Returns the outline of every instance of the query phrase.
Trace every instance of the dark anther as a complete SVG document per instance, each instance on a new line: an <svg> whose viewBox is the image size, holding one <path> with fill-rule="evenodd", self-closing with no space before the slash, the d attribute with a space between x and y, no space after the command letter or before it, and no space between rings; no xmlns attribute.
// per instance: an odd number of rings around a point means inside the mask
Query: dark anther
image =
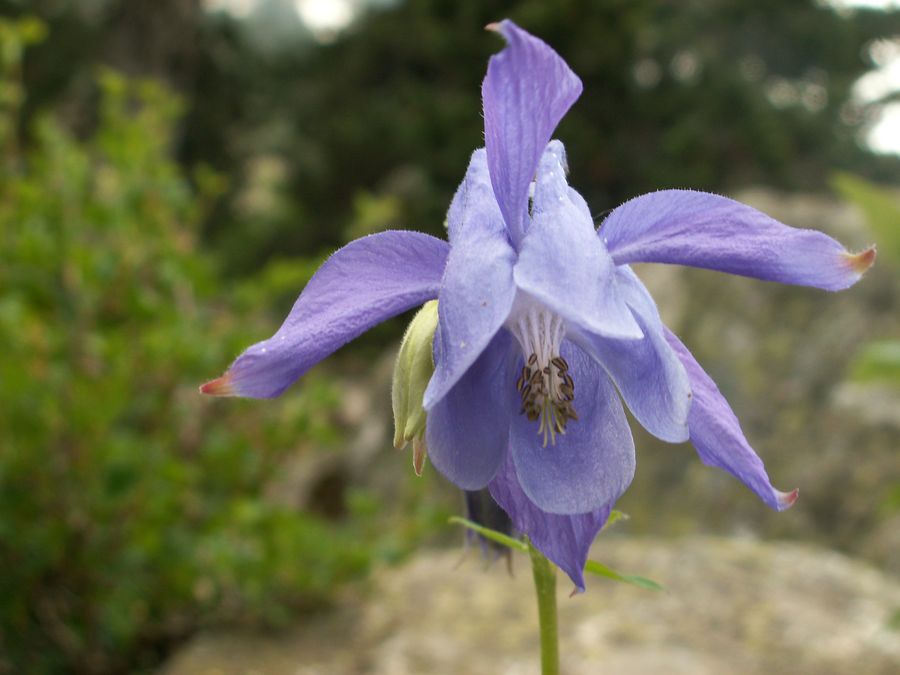
<svg viewBox="0 0 900 675"><path fill-rule="evenodd" d="M516 386L517 391L522 391L525 381L528 376L527 369L523 368L523 370L520 376L517 381Z"/></svg>

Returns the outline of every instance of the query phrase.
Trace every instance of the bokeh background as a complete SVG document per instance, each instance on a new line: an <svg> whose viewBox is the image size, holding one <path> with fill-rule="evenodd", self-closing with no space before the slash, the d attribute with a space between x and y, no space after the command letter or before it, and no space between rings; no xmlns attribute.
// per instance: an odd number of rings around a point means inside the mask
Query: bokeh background
<svg viewBox="0 0 900 675"><path fill-rule="evenodd" d="M153 673L200 633L242 630L276 635L297 625L313 626L348 594L365 593L374 572L417 564L430 550L460 546L462 535L446 523L461 507L460 495L430 469L415 479L408 454L391 450L389 387L393 356L408 315L379 326L314 370L280 399L268 402L203 399L196 385L221 373L245 345L270 336L313 271L330 252L355 237L389 228L410 228L442 236L445 211L472 150L482 143L479 86L488 58L502 43L482 26L507 15L554 46L585 81L585 93L557 131L569 150L570 180L598 214L635 194L664 187L689 187L734 195L794 225L821 228L857 249L877 240L879 263L858 287L838 295L674 268L640 269L666 318L715 377L780 488L801 487L801 501L788 513L772 514L732 478L701 465L688 445L667 447L637 430L638 476L619 506L632 517L607 536L634 542L668 540L676 550L699 535L808 545L825 556L839 550L894 585L900 569L900 165L900 73L900 14L889 3L798 0L522 0L0 0L0 673ZM872 611L888 642L900 637L900 603ZM430 570L435 588L450 569Z"/></svg>

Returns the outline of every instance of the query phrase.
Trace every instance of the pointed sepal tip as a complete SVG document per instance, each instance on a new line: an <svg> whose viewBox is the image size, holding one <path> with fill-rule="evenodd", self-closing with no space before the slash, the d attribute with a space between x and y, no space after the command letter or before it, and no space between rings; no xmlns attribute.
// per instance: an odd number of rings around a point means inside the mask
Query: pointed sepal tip
<svg viewBox="0 0 900 675"><path fill-rule="evenodd" d="M778 510L783 511L789 509L797 500L799 496L799 488L796 488L789 492L777 492Z"/></svg>
<svg viewBox="0 0 900 675"><path fill-rule="evenodd" d="M226 374L204 384L199 387L199 391L204 394L214 396L235 396L236 392L232 385L230 374Z"/></svg>
<svg viewBox="0 0 900 675"><path fill-rule="evenodd" d="M420 436L413 441L413 465L414 471L417 477L422 477L427 455L427 447L423 436Z"/></svg>
<svg viewBox="0 0 900 675"><path fill-rule="evenodd" d="M856 272L861 275L865 273L875 262L877 255L877 250L875 245L873 245L858 253L854 254L849 253L845 254L850 267Z"/></svg>

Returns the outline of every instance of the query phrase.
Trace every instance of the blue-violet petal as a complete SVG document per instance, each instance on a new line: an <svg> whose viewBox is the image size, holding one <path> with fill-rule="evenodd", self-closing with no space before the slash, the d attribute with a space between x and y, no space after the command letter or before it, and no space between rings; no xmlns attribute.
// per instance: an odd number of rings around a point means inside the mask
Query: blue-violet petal
<svg viewBox="0 0 900 675"><path fill-rule="evenodd" d="M616 286L612 259L596 235L592 222L579 204L573 203L561 161L561 143L552 141L543 155L536 179L532 221L525 235L514 270L514 279L517 287L564 318L567 322L590 332L609 336L636 339L644 335Z"/></svg>
<svg viewBox="0 0 900 675"><path fill-rule="evenodd" d="M511 398L507 390L513 378L510 349L514 340L506 330L499 332L475 362L449 391L428 413L426 425L426 443L432 464L453 483L465 490L477 490L486 486L496 472L506 452L508 441ZM442 347L436 344L436 352Z"/></svg>
<svg viewBox="0 0 900 675"><path fill-rule="evenodd" d="M796 500L799 493L796 489L789 493L781 492L772 486L762 461L749 445L741 429L738 419L714 382L698 363L680 340L666 328L666 338L684 364L692 383L693 401L688 420L691 440L704 464L721 468L735 476L756 493L765 504L778 511L788 509Z"/></svg>
<svg viewBox="0 0 900 675"><path fill-rule="evenodd" d="M501 33L508 43L501 52L491 57L482 87L487 157L494 191L513 241L517 247L524 233L524 222L527 217L528 190L541 156L557 125L582 91L582 83L558 54L544 42L522 30L511 21L506 20L488 27Z"/></svg>
<svg viewBox="0 0 900 675"><path fill-rule="evenodd" d="M513 270L516 254L509 242L505 226L489 185L484 182L484 151L476 151L473 155L466 176L455 197L448 214L448 224L452 244L440 290L438 311L439 321L436 336L440 336L441 351L435 353L435 372L425 392L424 407L429 410L449 391L476 360L508 317L515 295Z"/></svg>
<svg viewBox="0 0 900 675"><path fill-rule="evenodd" d="M271 338L253 345L242 353L223 376L201 387L201 391L214 395L232 395L256 398L271 398L277 396L315 364L376 324L436 297L448 255L447 243L431 236L411 231L387 231L356 240L337 251L320 267L303 290L283 324Z"/></svg>
<svg viewBox="0 0 900 675"><path fill-rule="evenodd" d="M508 457L489 485L491 496L506 512L517 530L528 536L534 546L568 575L580 593L585 590L583 572L592 542L607 520L613 506L612 501L588 513L569 515L558 515L544 512L531 501L520 486L511 457Z"/></svg>
<svg viewBox="0 0 900 675"><path fill-rule="evenodd" d="M602 365L618 388L626 404L636 418L650 433L664 441L676 443L688 440L688 416L691 403L691 385L684 366L676 353L666 340L663 326L653 299L636 274L628 266L622 266L615 271L619 290L639 321L645 337L640 340L612 339L597 335L582 333L572 336Z"/></svg>
<svg viewBox="0 0 900 675"><path fill-rule="evenodd" d="M832 291L845 289L859 280L875 259L874 246L858 254L851 254L838 242L819 231L789 227L753 208L719 195L687 190L663 190L634 198L615 209L602 224L600 233L616 263L649 262L688 265L771 281L816 287Z"/></svg>
<svg viewBox="0 0 900 675"><path fill-rule="evenodd" d="M567 515L591 512L616 500L627 488L634 476L635 462L633 439L618 395L603 369L571 341L563 341L561 355L568 362L568 371L574 383L574 406L579 419L569 421L564 434L556 434L554 443L545 444L537 422L530 420L524 415L515 415L511 421L510 446L520 485L531 501L544 512Z"/></svg>

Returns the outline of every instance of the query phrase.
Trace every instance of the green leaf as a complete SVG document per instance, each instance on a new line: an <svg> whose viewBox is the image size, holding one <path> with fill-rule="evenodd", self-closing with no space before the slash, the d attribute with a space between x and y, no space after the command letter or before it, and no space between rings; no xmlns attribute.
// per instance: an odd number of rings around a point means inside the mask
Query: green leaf
<svg viewBox="0 0 900 675"><path fill-rule="evenodd" d="M649 590L660 591L664 590L663 586L652 580L641 576L622 574L597 561L589 560L585 566L585 571L595 575L622 582L641 588Z"/></svg>
<svg viewBox="0 0 900 675"><path fill-rule="evenodd" d="M630 517L626 513L616 510L612 510L608 518L601 531L603 531L617 522L621 520L622 521L628 520Z"/></svg>
<svg viewBox="0 0 900 675"><path fill-rule="evenodd" d="M512 549L527 553L528 551L528 545L524 542L489 528L484 527L465 518L454 516L449 519L449 523L461 525L475 532L489 540Z"/></svg>
<svg viewBox="0 0 900 675"><path fill-rule="evenodd" d="M852 370L853 379L860 381L883 381L900 383L900 340L888 340L872 342L864 346L855 358Z"/></svg>
<svg viewBox="0 0 900 675"><path fill-rule="evenodd" d="M664 590L663 586L652 580L641 576L622 574L596 561L590 560L586 563L585 572L625 583L644 589L659 591ZM449 519L449 523L461 525L496 543L524 553L529 552L527 543L486 527L480 525L462 517L454 516ZM612 511L608 524L627 517L627 515L617 511Z"/></svg>
<svg viewBox="0 0 900 675"><path fill-rule="evenodd" d="M892 486L887 495L883 503L883 508L891 512L900 510L900 483L899 483Z"/></svg>
<svg viewBox="0 0 900 675"><path fill-rule="evenodd" d="M861 209L872 232L875 236L879 247L879 255L896 264L900 261L900 202L896 192L848 173L837 173L832 177L831 184L841 196Z"/></svg>
<svg viewBox="0 0 900 675"><path fill-rule="evenodd" d="M900 631L900 608L896 609L888 620L888 626L890 629Z"/></svg>

